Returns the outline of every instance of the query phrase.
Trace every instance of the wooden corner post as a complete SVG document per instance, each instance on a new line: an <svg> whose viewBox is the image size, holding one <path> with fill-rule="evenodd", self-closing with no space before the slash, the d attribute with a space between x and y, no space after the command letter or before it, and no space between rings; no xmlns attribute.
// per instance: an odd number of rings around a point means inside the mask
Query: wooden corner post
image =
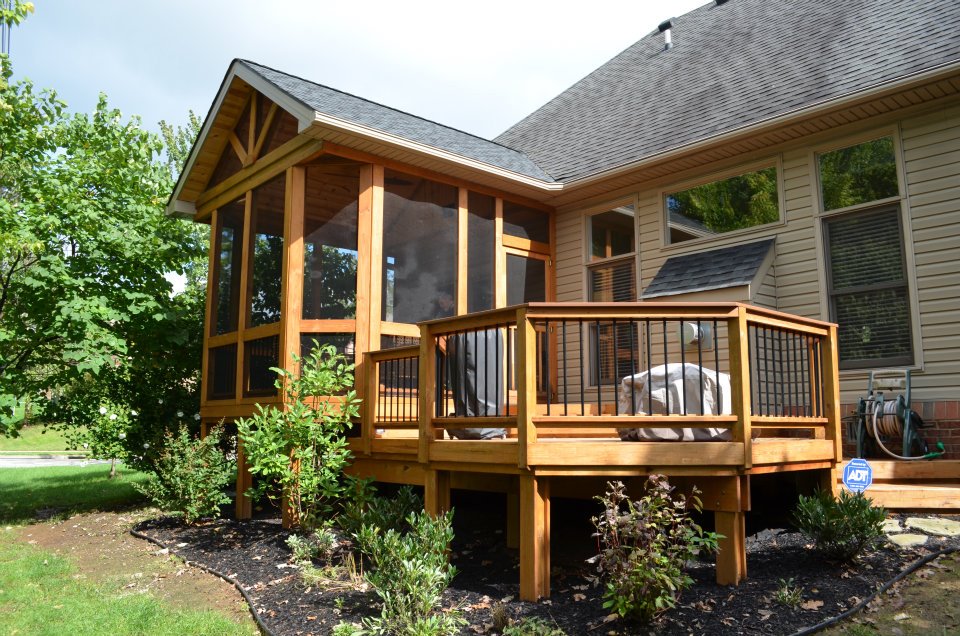
<svg viewBox="0 0 960 636"><path fill-rule="evenodd" d="M830 325L826 341L822 341L820 349L824 415L827 419L825 430L825 435L827 439L832 441L834 446L834 457L830 471L824 478L828 483L821 486L829 486L829 491L837 496L839 467L842 460L842 427L840 402L838 336L838 329L836 325Z"/></svg>
<svg viewBox="0 0 960 636"><path fill-rule="evenodd" d="M525 601L534 601L550 595L550 503L549 482L546 477L539 477L531 473L519 475L520 523L520 598Z"/></svg>
<svg viewBox="0 0 960 636"><path fill-rule="evenodd" d="M532 419L536 413L537 398L536 375L537 351L537 336L533 323L527 317L527 309L523 307L517 311L517 333L515 358L518 362L517 377L517 399L518 463L520 468L528 468L529 446L537 442L537 433Z"/></svg>
<svg viewBox="0 0 960 636"><path fill-rule="evenodd" d="M437 346L429 325L421 325L418 380L419 422L419 429L418 462L423 463L429 463L429 445L435 438L435 431L432 423L436 407L437 378L436 373L436 352Z"/></svg>
<svg viewBox="0 0 960 636"><path fill-rule="evenodd" d="M742 443L744 453L743 468L748 469L752 467L752 435L751 418L750 369L749 335L746 308L739 304L736 312L728 321L728 338L731 385L732 411L738 417L732 433L733 441Z"/></svg>

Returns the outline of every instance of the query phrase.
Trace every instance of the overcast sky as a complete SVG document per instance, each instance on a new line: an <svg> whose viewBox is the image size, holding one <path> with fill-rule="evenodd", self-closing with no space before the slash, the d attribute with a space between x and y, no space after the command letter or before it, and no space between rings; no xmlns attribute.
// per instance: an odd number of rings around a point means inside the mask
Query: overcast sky
<svg viewBox="0 0 960 636"><path fill-rule="evenodd" d="M16 78L30 77L38 87L53 87L73 111L91 111L101 91L126 115L139 114L147 127L155 130L160 119L182 125L189 109L205 116L232 58L244 58L485 137L493 137L671 17L678 16L706 3L702 0L634 0L630 2L537 2L490 0L479 2L286 1L220 0L34 0L37 11L13 31L11 51Z"/></svg>

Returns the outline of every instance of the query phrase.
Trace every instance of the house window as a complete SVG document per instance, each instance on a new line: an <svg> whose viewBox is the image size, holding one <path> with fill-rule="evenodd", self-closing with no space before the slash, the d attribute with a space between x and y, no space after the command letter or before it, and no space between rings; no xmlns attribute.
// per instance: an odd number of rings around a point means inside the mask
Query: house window
<svg viewBox="0 0 960 636"><path fill-rule="evenodd" d="M637 300L634 218L634 207L628 204L588 217L588 242L590 249L587 268L588 290L588 300L592 302L632 302ZM628 324L591 323L589 337L590 342L589 363L591 384L615 384L622 377L631 373L631 360L636 360L637 336Z"/></svg>
<svg viewBox="0 0 960 636"><path fill-rule="evenodd" d="M909 364L913 363L911 317L899 205L881 209L840 215L825 221L828 261L828 285L831 319L839 324L839 352L841 368L858 368Z"/></svg>
<svg viewBox="0 0 960 636"><path fill-rule="evenodd" d="M880 139L818 155L819 175L824 211L844 208L850 211L823 219L830 319L839 324L839 365L841 369L851 369L914 364L910 292L908 281L901 210L898 202L876 205L880 201L898 196L899 186L892 137Z"/></svg>
<svg viewBox="0 0 960 636"><path fill-rule="evenodd" d="M780 219L779 200L777 184L777 170L775 166L765 168L718 180L666 194L665 199L667 238L669 244L711 236L776 222Z"/></svg>

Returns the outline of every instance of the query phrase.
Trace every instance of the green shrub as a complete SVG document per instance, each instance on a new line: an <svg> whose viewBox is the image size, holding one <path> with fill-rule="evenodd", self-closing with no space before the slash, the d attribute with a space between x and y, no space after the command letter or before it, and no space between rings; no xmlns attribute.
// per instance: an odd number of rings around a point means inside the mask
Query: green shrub
<svg viewBox="0 0 960 636"><path fill-rule="evenodd" d="M230 498L224 490L233 480L234 468L219 449L220 433L215 428L203 439L194 439L184 425L176 432L166 431L163 447L154 466L154 470L143 485L135 484L136 488L164 511L182 513L186 523L191 524L202 518L219 516L219 505L229 503Z"/></svg>
<svg viewBox="0 0 960 636"><path fill-rule="evenodd" d="M337 519L338 526L348 535L359 539L362 525L374 526L384 531L393 529L402 532L409 530L408 520L411 514L423 510L423 500L410 486L401 486L393 496L385 497L378 495L370 480L362 480L356 479L352 488L348 489L349 495L344 498L343 508ZM365 546L360 544L361 551L366 551Z"/></svg>
<svg viewBox="0 0 960 636"><path fill-rule="evenodd" d="M513 624L506 627L502 630L502 636L566 636L565 632L554 624L552 624L539 617L528 617L520 620Z"/></svg>
<svg viewBox="0 0 960 636"><path fill-rule="evenodd" d="M423 512L411 514L407 520L410 530L404 534L393 529L384 531L375 526L363 525L358 536L361 544L365 546L374 568L365 575L383 603L380 617L363 621L367 633L406 636L444 635L458 632L465 623L457 611L440 612L442 593L456 574L456 569L449 563L448 552L453 536L451 512L436 518Z"/></svg>
<svg viewBox="0 0 960 636"><path fill-rule="evenodd" d="M336 536L328 526L323 526L306 536L292 534L287 538L286 543L291 550L294 562L299 563L310 563L314 560L322 560L329 563L339 543Z"/></svg>
<svg viewBox="0 0 960 636"><path fill-rule="evenodd" d="M686 513L687 499L681 495L673 496L671 487L664 475L651 475L646 482L644 496L635 502L629 498L622 482L611 482L605 495L597 498L604 505L604 514L592 518L601 549L601 553L589 561L595 563L604 582L604 606L621 616L648 622L661 613L675 606L681 593L694 582L684 571L685 562L697 556L702 551L715 552L719 535L703 531ZM697 512L702 508L695 492L691 502Z"/></svg>
<svg viewBox="0 0 960 636"><path fill-rule="evenodd" d="M774 598L777 603L786 607L795 608L801 604L804 590L801 586L796 586L794 578L784 579L780 578L778 588L775 594Z"/></svg>
<svg viewBox="0 0 960 636"><path fill-rule="evenodd" d="M237 425L251 473L262 478L246 494L252 497L264 495L276 501L278 493L289 507L294 523L310 528L319 526L329 516L346 489L343 471L352 456L345 436L353 418L358 417L358 400L352 388L354 384L353 366L330 345L320 346L316 341L312 352L303 359L294 354L294 363L300 367L300 373L274 368L278 376L275 385L283 391L285 407L260 405L253 417L240 419ZM310 397L325 397L315 401Z"/></svg>
<svg viewBox="0 0 960 636"><path fill-rule="evenodd" d="M838 499L828 492L820 491L809 497L801 496L793 515L795 524L800 531L814 541L817 550L830 560L851 561L883 535L882 525L887 513L883 508L873 506L872 501L860 493L854 494L842 489Z"/></svg>

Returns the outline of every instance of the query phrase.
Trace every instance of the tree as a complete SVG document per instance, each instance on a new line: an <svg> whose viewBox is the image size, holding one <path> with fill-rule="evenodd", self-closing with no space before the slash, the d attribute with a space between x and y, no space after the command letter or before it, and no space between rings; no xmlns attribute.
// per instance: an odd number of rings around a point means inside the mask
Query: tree
<svg viewBox="0 0 960 636"><path fill-rule="evenodd" d="M189 223L165 216L164 209L174 179L199 128L199 119L191 113L188 129L177 129L163 123L161 129L167 140L166 159L161 138L143 129L137 117L126 120L102 96L92 114L70 114L53 91L36 91L29 81L11 83L12 65L4 57L0 88L0 273L0 406L32 396L47 417L68 424L92 424L101 405L107 401L138 413L138 435L128 435L127 448L138 449L176 420L191 420L196 412L205 278L206 235ZM165 275L175 271L188 279L185 292L174 296ZM17 2L12 11L22 19L28 5ZM4 432L11 433L19 423L7 418ZM18 23L3 10L2 18L9 24Z"/></svg>

